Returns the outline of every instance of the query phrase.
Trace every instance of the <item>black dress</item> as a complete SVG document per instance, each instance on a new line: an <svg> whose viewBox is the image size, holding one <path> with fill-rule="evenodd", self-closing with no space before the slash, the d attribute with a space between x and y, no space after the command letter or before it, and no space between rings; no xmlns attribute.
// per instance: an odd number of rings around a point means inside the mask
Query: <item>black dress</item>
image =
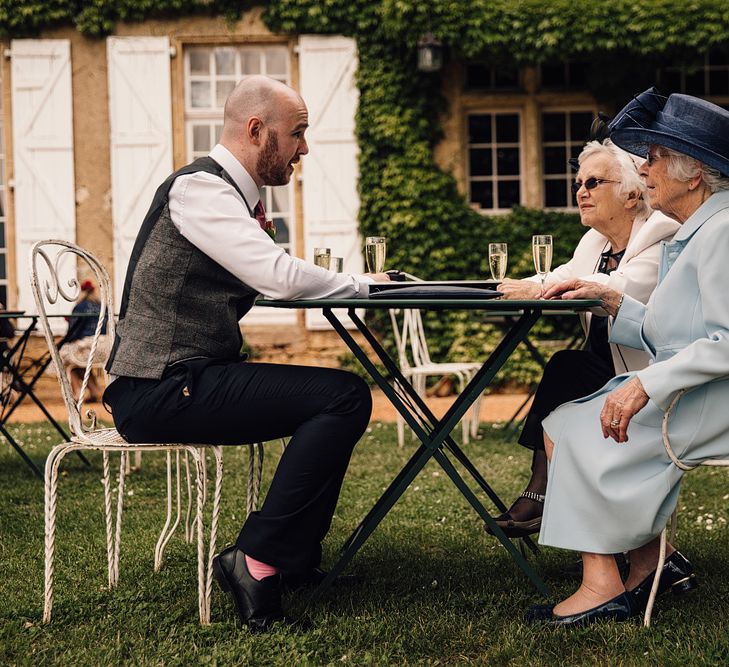
<svg viewBox="0 0 729 667"><path fill-rule="evenodd" d="M531 449L544 450L542 422L552 411L562 404L590 394L599 389L616 375L608 340L608 318L592 315L586 343L583 349L559 351L553 355L545 367L542 379L537 389L533 402L518 440L519 444ZM610 250L601 253L597 273L611 274L622 258L625 250L613 254Z"/></svg>

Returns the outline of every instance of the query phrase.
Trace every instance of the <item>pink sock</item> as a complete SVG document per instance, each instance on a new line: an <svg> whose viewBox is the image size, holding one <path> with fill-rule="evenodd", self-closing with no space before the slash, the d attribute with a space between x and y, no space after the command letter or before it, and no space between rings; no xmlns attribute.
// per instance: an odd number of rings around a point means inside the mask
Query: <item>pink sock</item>
<svg viewBox="0 0 729 667"><path fill-rule="evenodd" d="M254 559L247 555L245 557L248 570L253 578L260 581L262 579L279 573L279 569L260 561Z"/></svg>

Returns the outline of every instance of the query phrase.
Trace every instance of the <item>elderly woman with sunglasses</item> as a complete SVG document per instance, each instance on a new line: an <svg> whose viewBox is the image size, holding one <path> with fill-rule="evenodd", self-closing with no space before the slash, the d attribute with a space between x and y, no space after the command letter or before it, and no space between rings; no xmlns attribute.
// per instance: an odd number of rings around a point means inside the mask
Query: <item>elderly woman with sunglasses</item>
<svg viewBox="0 0 729 667"><path fill-rule="evenodd" d="M573 187L583 225L590 228L578 244L571 259L548 274L546 282L555 283L571 278L581 278L600 283L646 303L656 284L661 241L670 239L680 226L659 212L653 212L645 199L645 187L633 157L607 140L588 142L578 158L579 167ZM612 319L600 308L581 317L587 343L582 350L564 350L553 355L546 367L518 443L533 450L531 477L524 492L496 521L508 537L519 537L539 532L547 480L547 460L544 450L541 422L555 407L597 390L618 373L643 368L649 363L647 353L607 342ZM505 281L499 288L506 298L539 298L542 282L535 276L529 279Z"/></svg>
<svg viewBox="0 0 729 667"><path fill-rule="evenodd" d="M729 251L729 111L692 96L675 94L665 99L650 89L628 105L610 125L612 141L635 154L648 157L641 169L651 206L682 224L672 242L663 245L657 286L647 305L607 286L575 279L548 288L546 298L600 298L606 311L614 318L611 341L643 348L653 361L646 369L617 376L594 394L560 407L543 422L547 455L551 460L540 543L582 552L583 578L578 591L555 606L535 606L526 613L529 621L558 625L576 625L604 618L623 620L644 610L657 563L660 533L676 505L683 472L666 454L660 429L668 412L667 437L682 466L729 454L729 300L725 289ZM696 587L692 565L669 545L658 591L686 592ZM630 572L623 583L611 553L630 551Z"/></svg>

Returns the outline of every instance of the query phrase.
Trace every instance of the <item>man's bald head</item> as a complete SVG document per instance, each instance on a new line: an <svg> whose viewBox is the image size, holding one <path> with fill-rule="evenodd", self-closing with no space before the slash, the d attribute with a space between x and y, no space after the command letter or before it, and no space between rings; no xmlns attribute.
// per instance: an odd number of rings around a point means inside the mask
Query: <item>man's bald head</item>
<svg viewBox="0 0 729 667"><path fill-rule="evenodd" d="M265 123L272 123L276 122L281 105L288 99L300 101L298 93L288 86L277 80L261 75L251 75L246 77L237 84L226 101L224 109L224 125L222 139L240 136L248 120L252 117L256 117Z"/></svg>

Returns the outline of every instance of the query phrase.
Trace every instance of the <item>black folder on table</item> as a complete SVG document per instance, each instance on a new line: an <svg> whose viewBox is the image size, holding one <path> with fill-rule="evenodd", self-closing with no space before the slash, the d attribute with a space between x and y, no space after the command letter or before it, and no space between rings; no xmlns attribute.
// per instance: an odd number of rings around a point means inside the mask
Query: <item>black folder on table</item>
<svg viewBox="0 0 729 667"><path fill-rule="evenodd" d="M488 281L466 280L462 281L435 281L374 283L369 285L369 298L415 299L420 298L475 299L492 299L503 295L494 288L498 285L498 281Z"/></svg>

